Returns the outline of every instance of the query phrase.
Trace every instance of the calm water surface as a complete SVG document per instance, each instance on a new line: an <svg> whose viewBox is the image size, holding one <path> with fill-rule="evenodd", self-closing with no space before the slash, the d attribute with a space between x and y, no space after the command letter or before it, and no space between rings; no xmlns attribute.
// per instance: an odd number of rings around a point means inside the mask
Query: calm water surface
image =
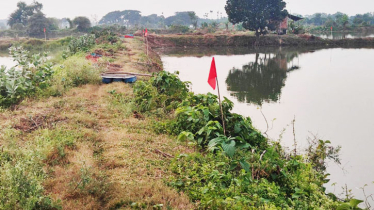
<svg viewBox="0 0 374 210"><path fill-rule="evenodd" d="M374 49L295 49L264 49L256 51L247 49L235 50L225 49L221 51L210 50L206 52L197 49L183 53L180 49L173 52L164 52L162 59L166 70L171 72L179 71L181 80L192 82L192 91L199 93L215 92L211 89L207 82L212 56L215 56L219 83L221 88L221 94L235 103L234 112L251 117L255 126L264 133L268 129L267 133L272 140L279 140L279 136L283 133L282 144L291 149L293 148L292 120L296 118L295 129L298 143L297 147L300 151L308 145L307 139L317 135L319 139L331 141L334 146L341 145L341 166L330 162L328 170L331 175L331 182L326 186L328 190L339 195L342 191L341 186L347 184L357 198L363 198L362 190L358 189L368 183L367 193L374 193L374 85ZM268 121L269 129L262 115L261 109ZM191 52L198 56L190 56ZM337 185L331 186L336 181Z"/></svg>
<svg viewBox="0 0 374 210"><path fill-rule="evenodd" d="M2 57L0 54L0 66L4 65L5 66L8 68L12 67L16 65L16 62L12 60L14 59L11 57L4 57L6 56Z"/></svg>
<svg viewBox="0 0 374 210"><path fill-rule="evenodd" d="M363 38L374 37L374 32L370 31L372 32L335 32L317 33L313 33L313 35L326 39L346 39Z"/></svg>

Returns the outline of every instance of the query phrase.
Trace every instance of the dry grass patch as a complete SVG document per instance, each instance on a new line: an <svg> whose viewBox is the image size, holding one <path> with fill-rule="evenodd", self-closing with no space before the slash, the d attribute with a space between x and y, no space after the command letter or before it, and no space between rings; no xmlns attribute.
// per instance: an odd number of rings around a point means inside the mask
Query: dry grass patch
<svg viewBox="0 0 374 210"><path fill-rule="evenodd" d="M173 156L179 153L187 153L191 152L187 146L179 144L173 139L165 135L157 135L151 130L152 120L138 113L134 113L134 105L132 101L133 93L132 85L121 83L114 83L106 85L84 85L70 90L60 97L44 99L28 99L24 101L13 110L0 112L0 146L6 145L26 153L33 151L37 157L35 161L42 165L46 177L43 183L45 194L56 200L61 200L62 209L121 209L135 208L150 209L154 208L175 209L194 209L186 195L179 193L164 182L173 174L168 170L171 157L162 154L169 154ZM149 70L149 66L143 66L137 63L147 58L144 53L145 47L141 40L135 39L126 41L126 48L132 51L119 51L116 63L122 65L126 71L143 73Z"/></svg>

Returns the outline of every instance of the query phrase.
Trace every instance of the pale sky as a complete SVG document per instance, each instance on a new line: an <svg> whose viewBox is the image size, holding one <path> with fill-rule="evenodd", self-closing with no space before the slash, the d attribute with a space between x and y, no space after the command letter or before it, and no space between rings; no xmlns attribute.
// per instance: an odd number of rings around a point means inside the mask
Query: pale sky
<svg viewBox="0 0 374 210"><path fill-rule="evenodd" d="M197 15L201 17L206 13L213 9L215 15L211 17L217 18L217 11L222 12L226 16L224 8L227 0L185 0L183 1L173 0L91 0L38 0L38 2L42 3L44 6L43 12L49 17L54 17L61 18L66 17L73 18L77 16L86 16L90 18L95 14L99 18L111 11L120 10L132 9L141 11L143 15L156 14L161 15L163 12L166 17L172 15L177 11L196 11ZM286 0L287 4L287 9L292 13L296 13L304 15L318 12L333 13L338 11L352 15L359 13L374 12L374 0L290 0ZM16 5L19 0L0 0L0 19L5 19L16 9ZM33 0L23 0L27 3L31 3Z"/></svg>

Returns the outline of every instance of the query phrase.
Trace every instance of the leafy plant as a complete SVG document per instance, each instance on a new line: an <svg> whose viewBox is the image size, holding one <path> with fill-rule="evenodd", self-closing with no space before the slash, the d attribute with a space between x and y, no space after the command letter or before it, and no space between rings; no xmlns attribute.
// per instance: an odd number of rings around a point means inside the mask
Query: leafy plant
<svg viewBox="0 0 374 210"><path fill-rule="evenodd" d="M97 37L93 34L89 35L84 35L76 38L70 41L69 48L71 54L74 54L78 52L87 52L91 47L95 45L96 38Z"/></svg>
<svg viewBox="0 0 374 210"><path fill-rule="evenodd" d="M196 148L196 152L188 155L182 154L174 159L170 167L174 174L169 181L170 185L188 194L191 199L198 203L198 208L205 209L336 209L340 204L330 193L327 197L324 186L328 181L326 172L325 161L328 157L338 161L338 149L331 146L329 141L316 141L308 147L306 155L290 154L284 150L278 142L271 142L252 126L252 120L231 112L234 104L226 98L222 102L222 108L226 126L224 131L220 107L217 96L210 94L194 94L188 91L188 84L181 82L177 76L166 72L161 72L146 82L140 82L134 86L135 103L141 112L147 112L162 109L163 113L155 123L155 129L161 132L177 136L179 141L187 141Z"/></svg>
<svg viewBox="0 0 374 210"><path fill-rule="evenodd" d="M149 111L154 110L160 108L167 112L177 107L178 103L184 100L188 93L188 87L189 83L180 81L176 73L175 74L163 71L153 75L153 76L149 81L145 82L137 82L134 86L135 101L139 106L139 111Z"/></svg>
<svg viewBox="0 0 374 210"><path fill-rule="evenodd" d="M45 89L50 85L49 81L53 74L53 69L51 63L47 63L48 53L30 55L29 51L24 50L22 47L11 47L9 50L12 57L17 63L17 67L12 67L8 69L4 66L0 66L0 106L7 107L16 104L26 97L34 94L38 91Z"/></svg>
<svg viewBox="0 0 374 210"><path fill-rule="evenodd" d="M344 203L340 205L337 209L338 210L362 210L362 208L359 208L358 205L363 202L362 200L352 199L347 203Z"/></svg>

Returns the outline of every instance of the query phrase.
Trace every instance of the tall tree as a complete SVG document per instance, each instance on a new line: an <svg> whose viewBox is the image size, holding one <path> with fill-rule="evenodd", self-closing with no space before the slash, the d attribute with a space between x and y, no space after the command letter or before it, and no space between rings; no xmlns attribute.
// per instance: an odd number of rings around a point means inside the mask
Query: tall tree
<svg viewBox="0 0 374 210"><path fill-rule="evenodd" d="M258 37L262 34L266 34L266 28L271 30L275 30L279 24L288 14L287 10L285 10L286 4L283 0L227 0L225 8L231 23L236 24L242 23L243 27L246 29L252 30L256 32L256 36Z"/></svg>
<svg viewBox="0 0 374 210"><path fill-rule="evenodd" d="M26 26L29 18L33 15L42 11L43 5L40 3L36 1L35 0L32 4L28 5L24 2L18 2L17 4L17 8L9 17L8 21L8 25L12 27L14 25L18 23L20 23Z"/></svg>
<svg viewBox="0 0 374 210"><path fill-rule="evenodd" d="M69 28L72 29L74 28L74 24L72 20L70 18L66 18L66 20L69 24Z"/></svg>
<svg viewBox="0 0 374 210"><path fill-rule="evenodd" d="M116 24L123 25L124 23L123 21L124 17L123 13L120 11L114 11L105 15L99 22L99 24L108 24L106 25Z"/></svg>
<svg viewBox="0 0 374 210"><path fill-rule="evenodd" d="M73 22L77 27L78 30L82 32L88 31L86 30L91 27L91 23L89 19L86 17L82 17L82 16L80 17L76 17L73 21Z"/></svg>
<svg viewBox="0 0 374 210"><path fill-rule="evenodd" d="M195 12L188 12L189 18L190 16L191 23L194 27L196 29L197 28L198 18L198 17Z"/></svg>
<svg viewBox="0 0 374 210"><path fill-rule="evenodd" d="M191 24L190 13L190 12L186 11L188 12L176 12L174 16L171 16L165 19L165 23L167 26L176 25L182 25L189 26Z"/></svg>
<svg viewBox="0 0 374 210"><path fill-rule="evenodd" d="M235 67L231 69L226 80L226 83L231 96L233 96L241 102L251 103L261 105L265 102L277 102L280 97L282 88L284 87L287 77L287 73L300 68L297 66L289 66L290 61L297 57L299 53L293 52L287 52L279 51L273 55L263 56L260 59L260 54L256 52L256 58L254 62L250 62L247 64L243 65L242 69L236 68Z"/></svg>
<svg viewBox="0 0 374 210"><path fill-rule="evenodd" d="M122 12L125 22L126 22L128 27L131 26L136 26L139 22L142 16L141 17L141 12L136 10L125 10Z"/></svg>
<svg viewBox="0 0 374 210"><path fill-rule="evenodd" d="M30 36L40 36L44 34L43 28L48 28L48 27L50 23L43 13L42 12L38 12L30 17L28 21L27 31Z"/></svg>

